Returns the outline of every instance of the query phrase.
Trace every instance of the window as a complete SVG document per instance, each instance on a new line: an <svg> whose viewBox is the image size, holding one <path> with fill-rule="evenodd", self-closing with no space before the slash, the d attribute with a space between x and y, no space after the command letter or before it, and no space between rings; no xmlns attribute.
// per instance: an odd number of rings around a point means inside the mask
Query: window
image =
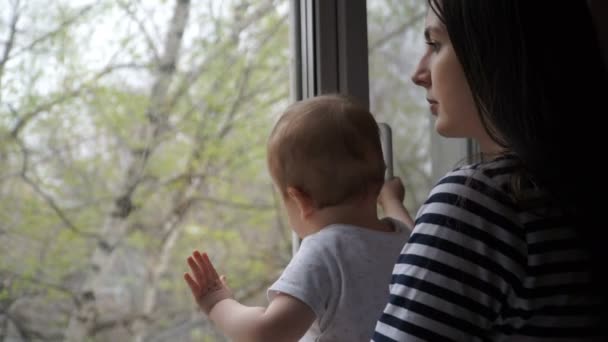
<svg viewBox="0 0 608 342"><path fill-rule="evenodd" d="M393 136L394 175L401 177L406 187L406 206L414 216L437 179L466 158L466 139L441 139L433 128L433 122L425 98L424 90L414 85L410 78L424 48L423 32L427 6L425 1L413 0L367 0L367 9L369 57L370 108L379 120L391 124Z"/></svg>
<svg viewBox="0 0 608 342"><path fill-rule="evenodd" d="M1 5L0 37L0 157L2 161L0 184L0 340L19 340L122 341L223 341L196 312L181 275L186 271L185 258L194 248L208 251L243 300L257 301L290 256L290 234L279 214L279 206L265 169L265 141L276 114L289 102L289 3L285 0L227 1L139 0L57 0L8 0Z"/></svg>

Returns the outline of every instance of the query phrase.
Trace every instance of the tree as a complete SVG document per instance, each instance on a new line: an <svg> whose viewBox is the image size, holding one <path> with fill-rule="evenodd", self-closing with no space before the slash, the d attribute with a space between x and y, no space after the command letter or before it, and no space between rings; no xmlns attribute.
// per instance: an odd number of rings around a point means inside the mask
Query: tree
<svg viewBox="0 0 608 342"><path fill-rule="evenodd" d="M179 280L185 268L184 257L193 247L192 236L214 236L215 242L230 242L235 254L252 259L227 270L253 266L242 279L251 283L240 296L255 295L271 278L259 276L268 273L289 255L288 236L277 218L277 209L261 160L265 137L272 120L272 114L286 103L288 87L276 87L287 83L286 12L276 8L274 1L233 2L192 11L189 2L181 0L172 6L166 38L159 37L161 30L143 19L151 8L137 2L97 2L78 9L58 2L56 15L68 17L55 31L41 34L63 41L61 46L42 55L30 49L22 60L9 54L14 64L8 75L16 77L19 70L31 72L22 78L38 77L41 83L57 82L56 94L43 96L37 87L18 87L14 102L4 112L3 156L13 161L14 169L6 174L2 184L5 197L16 195L21 199L3 211L15 224L9 235L22 239L30 252L40 248L40 235L44 235L49 251L44 258L3 265L2 270L21 283L6 287L12 301L6 303L5 335L8 329L25 338L58 339L64 333L66 340L104 339L117 334L144 341L151 330L155 335L192 321L189 295ZM109 62L101 67L81 56L82 32L94 32L97 28L90 22L117 24L117 49L109 52ZM282 231L258 251L243 248L256 237L238 233L252 223ZM56 320L37 321L22 308L26 297L34 295L48 309L61 307ZM43 69L18 69L15 65L37 64L51 60L58 61L61 76ZM189 25L210 34L188 36L188 17L205 20L205 25ZM15 14L35 16L34 4L15 4ZM50 299L47 282L65 290ZM28 253L13 251L16 260L28 259ZM18 272L27 264L36 271ZM3 238L2 247L14 241ZM26 35L15 34L16 43ZM166 304L177 298L178 304Z"/></svg>

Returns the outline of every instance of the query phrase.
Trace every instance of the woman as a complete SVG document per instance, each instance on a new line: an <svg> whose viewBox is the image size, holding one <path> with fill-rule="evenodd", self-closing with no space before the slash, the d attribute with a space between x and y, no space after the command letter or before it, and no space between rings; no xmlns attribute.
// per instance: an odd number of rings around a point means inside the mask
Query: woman
<svg viewBox="0 0 608 342"><path fill-rule="evenodd" d="M439 181L418 213L413 232L394 268L389 302L376 326L373 341L493 341L602 340L601 319L604 311L605 291L599 277L606 254L602 249L605 241L599 238L605 228L601 221L602 201L591 200L593 194L603 195L601 169L586 159L596 161L602 127L590 119L607 113L600 101L608 94L605 70L585 0L546 2L523 0L430 0L424 35L428 46L412 78L415 84L425 89L437 132L446 137L465 137L474 139L481 149L481 162L453 170ZM389 196L394 202L403 200L398 180L385 184L381 205L385 206Z"/></svg>

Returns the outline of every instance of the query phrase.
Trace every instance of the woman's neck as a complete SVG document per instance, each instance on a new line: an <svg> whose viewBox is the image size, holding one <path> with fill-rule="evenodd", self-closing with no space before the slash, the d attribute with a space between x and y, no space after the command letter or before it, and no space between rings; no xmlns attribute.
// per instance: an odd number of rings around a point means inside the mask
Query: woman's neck
<svg viewBox="0 0 608 342"><path fill-rule="evenodd" d="M475 139L479 146L482 156L483 160L491 160L496 158L508 152L508 149L500 145L488 136L483 139Z"/></svg>

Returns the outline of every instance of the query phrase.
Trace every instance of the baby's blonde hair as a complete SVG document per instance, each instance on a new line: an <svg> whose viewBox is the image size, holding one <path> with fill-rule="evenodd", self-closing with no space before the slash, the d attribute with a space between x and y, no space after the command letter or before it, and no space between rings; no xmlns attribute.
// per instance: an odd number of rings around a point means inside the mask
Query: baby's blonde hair
<svg viewBox="0 0 608 342"><path fill-rule="evenodd" d="M323 95L293 103L279 119L269 137L267 149L267 158L269 170L281 192L285 195L287 187L294 187L308 194L313 200L316 207L321 208L339 204L358 196L368 194L371 190L376 196L384 180L385 164L383 159L378 126L372 114L353 99L342 95Z"/></svg>

